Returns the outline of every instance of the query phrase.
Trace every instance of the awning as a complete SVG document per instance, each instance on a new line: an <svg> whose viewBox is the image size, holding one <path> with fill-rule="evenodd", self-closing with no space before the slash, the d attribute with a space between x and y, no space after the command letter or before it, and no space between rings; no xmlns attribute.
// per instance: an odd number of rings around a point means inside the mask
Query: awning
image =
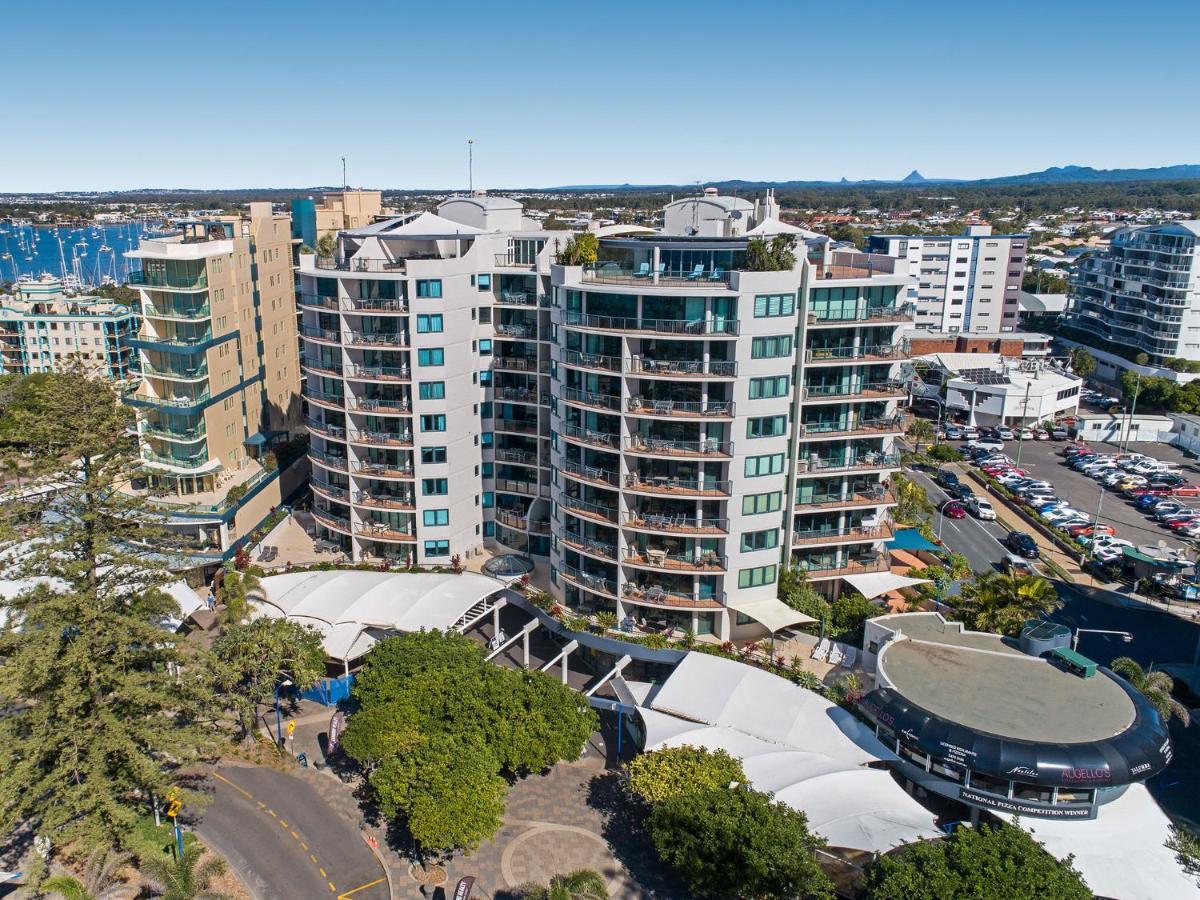
<svg viewBox="0 0 1200 900"><path fill-rule="evenodd" d="M847 582L866 598L871 599L891 591L922 584L930 583L930 579L922 579L896 575L891 573L872 573L862 575L844 576L843 580Z"/></svg>
<svg viewBox="0 0 1200 900"><path fill-rule="evenodd" d="M766 627L773 633L789 626L815 623L816 619L793 609L775 598L733 600L727 603L728 607L752 618Z"/></svg>
<svg viewBox="0 0 1200 900"><path fill-rule="evenodd" d="M893 539L886 544L889 550L898 549L902 550L915 551L923 550L937 552L943 549L922 536L917 528L898 529Z"/></svg>
<svg viewBox="0 0 1200 900"><path fill-rule="evenodd" d="M245 438L243 443L246 445L257 446L261 446L265 445L267 438L261 431L257 431L246 438Z"/></svg>

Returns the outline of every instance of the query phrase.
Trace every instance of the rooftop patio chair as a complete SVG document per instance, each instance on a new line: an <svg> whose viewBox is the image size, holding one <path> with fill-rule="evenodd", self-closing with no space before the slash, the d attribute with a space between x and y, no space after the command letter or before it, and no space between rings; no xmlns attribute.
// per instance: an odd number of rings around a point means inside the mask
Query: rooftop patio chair
<svg viewBox="0 0 1200 900"><path fill-rule="evenodd" d="M834 642L832 645L827 661L830 665L839 666L844 658L844 652L840 643Z"/></svg>
<svg viewBox="0 0 1200 900"><path fill-rule="evenodd" d="M715 267L714 269L707 279L710 281L723 281L724 271L722 267Z"/></svg>
<svg viewBox="0 0 1200 900"><path fill-rule="evenodd" d="M647 262L642 262L637 270L634 274L634 278L650 278L650 264Z"/></svg>
<svg viewBox="0 0 1200 900"><path fill-rule="evenodd" d="M857 658L857 649L853 646L849 646L846 651L843 659L840 664L847 669L853 669Z"/></svg>
<svg viewBox="0 0 1200 900"><path fill-rule="evenodd" d="M825 659L829 652L831 643L829 638L822 638L811 654L812 658L821 661Z"/></svg>
<svg viewBox="0 0 1200 900"><path fill-rule="evenodd" d="M658 277L661 277L665 274L666 264L661 261L656 267L654 274Z"/></svg>
<svg viewBox="0 0 1200 900"><path fill-rule="evenodd" d="M704 275L704 268L703 264L697 264L689 275L686 276L688 280L698 280Z"/></svg>

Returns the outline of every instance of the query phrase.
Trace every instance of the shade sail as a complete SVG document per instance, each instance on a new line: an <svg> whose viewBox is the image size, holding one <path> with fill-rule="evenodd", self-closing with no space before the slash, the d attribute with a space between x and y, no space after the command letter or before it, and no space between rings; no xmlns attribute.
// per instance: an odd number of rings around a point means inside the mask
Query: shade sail
<svg viewBox="0 0 1200 900"><path fill-rule="evenodd" d="M401 238L411 240L436 240L469 237L484 233L482 229L450 220L429 212L423 212L415 216L403 216L344 232L346 236L354 238L374 237L379 238Z"/></svg>
<svg viewBox="0 0 1200 900"><path fill-rule="evenodd" d="M923 537L916 528L897 529L893 539L887 543L888 550L899 550L918 551L922 550L934 552L943 550L939 546Z"/></svg>
<svg viewBox="0 0 1200 900"><path fill-rule="evenodd" d="M930 583L930 579L922 579L896 575L889 572L882 572L858 575L844 576L844 580L862 594L865 598L870 599L891 591L920 584Z"/></svg>
<svg viewBox="0 0 1200 900"><path fill-rule="evenodd" d="M763 599L733 600L728 602L727 606L752 618L773 633L789 626L814 623L816 619L793 609L776 598L761 598Z"/></svg>

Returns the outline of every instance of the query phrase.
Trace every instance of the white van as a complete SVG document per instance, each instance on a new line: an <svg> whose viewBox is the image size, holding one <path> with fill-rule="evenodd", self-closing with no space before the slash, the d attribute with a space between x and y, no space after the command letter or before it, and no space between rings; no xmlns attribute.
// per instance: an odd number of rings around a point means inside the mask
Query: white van
<svg viewBox="0 0 1200 900"><path fill-rule="evenodd" d="M991 439L975 439L967 442L966 447L969 450L982 449L998 452L1002 451L1005 445L1002 441Z"/></svg>

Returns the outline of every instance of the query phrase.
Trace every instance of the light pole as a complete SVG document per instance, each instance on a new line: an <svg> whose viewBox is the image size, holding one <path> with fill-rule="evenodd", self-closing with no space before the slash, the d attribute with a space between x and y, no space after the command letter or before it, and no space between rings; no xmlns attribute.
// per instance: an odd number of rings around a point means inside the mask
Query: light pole
<svg viewBox="0 0 1200 900"><path fill-rule="evenodd" d="M1022 407L1022 411L1021 424L1019 424L1017 434L1018 442L1017 456L1014 464L1019 468L1024 441L1020 438L1024 427L1024 420L1028 414L1028 407L1031 382L1027 381L1025 395Z"/></svg>
<svg viewBox="0 0 1200 900"><path fill-rule="evenodd" d="M282 733L281 716L279 702L279 693L281 688L292 686L293 682L289 679L285 678L275 687L274 694L274 702L277 721L277 744L282 747L283 743Z"/></svg>
<svg viewBox="0 0 1200 900"><path fill-rule="evenodd" d="M1133 642L1133 636L1130 632L1115 630L1092 629L1078 628L1074 630L1072 637L1072 651L1077 650L1080 633L1093 633L1121 635L1125 643Z"/></svg>
<svg viewBox="0 0 1200 900"><path fill-rule="evenodd" d="M1138 396L1140 392L1140 382L1141 374L1140 371L1135 373L1136 377L1135 386L1127 420L1126 419L1125 437L1120 452L1124 453L1127 449L1132 428L1132 421L1135 415Z"/></svg>

